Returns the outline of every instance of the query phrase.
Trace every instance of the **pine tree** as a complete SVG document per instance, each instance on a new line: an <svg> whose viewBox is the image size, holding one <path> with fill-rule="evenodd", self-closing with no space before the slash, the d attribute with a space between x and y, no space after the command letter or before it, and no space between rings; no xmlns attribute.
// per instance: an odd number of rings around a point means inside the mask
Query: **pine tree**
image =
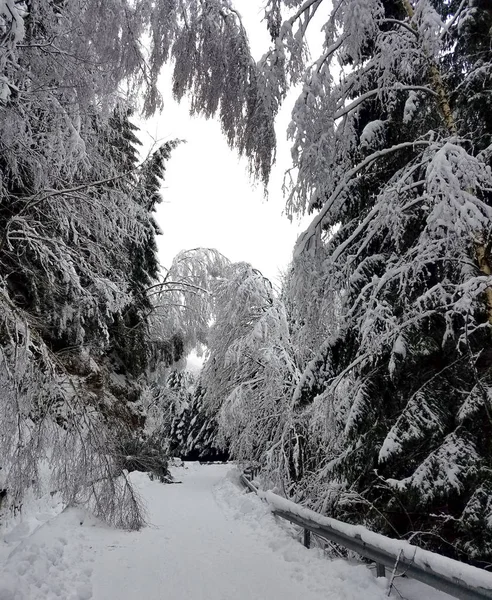
<svg viewBox="0 0 492 600"><path fill-rule="evenodd" d="M134 528L143 523L138 501L122 470L121 438L143 428L145 417L140 399L142 387L138 380L146 366L145 338L150 304L144 292L156 275L154 207L156 190L138 184L150 178L145 168L137 168L135 136L117 92L123 78L129 86L139 84L141 62L138 53L125 57L125 47L144 30L136 12L114 6L114 20L96 19L98 3L73 3L68 11L65 3L45 1L31 4L11 3L6 13L0 5L6 44L9 51L2 81L0 159L3 172L0 211L0 258L2 319L1 332L2 363L0 376L5 393L0 404L2 473L9 503L20 504L27 489L33 486L61 491L67 502L82 502L111 522ZM51 464L51 481L40 480L38 466L47 459ZM134 255L140 255L145 277L134 268ZM157 163L167 156L165 147ZM133 29L124 26L131 17ZM77 35L65 35L65 31L78 31ZM100 69L87 65L107 65Z"/></svg>
<svg viewBox="0 0 492 600"><path fill-rule="evenodd" d="M312 223L299 240L284 296L295 364L303 371L286 411L285 432L294 430L300 442L295 474L290 466L291 437L284 435L285 450L268 467L290 484L286 492L303 496L307 502L350 520L366 522L385 532L401 535L424 530L421 542L444 552L479 560L489 560L490 486L490 331L492 308L490 223L492 215L489 95L486 90L490 79L490 7L480 0L337 0L323 28L325 38L321 56L309 65L305 34L327 0L298 2L270 0L266 8L267 24L275 44L262 60L265 96L278 105L289 86L300 82L303 88L294 108L289 131L295 177L289 191L287 209L293 215L308 211L314 214ZM215 370L206 394L215 394L215 384L235 413L229 424L248 423L264 410L246 400L230 382L247 367L213 356L206 369ZM266 444L242 446L243 457L267 456ZM231 436L239 456L240 440L250 439L237 430ZM230 338L232 329L224 330L222 344ZM254 390L260 397L265 381Z"/></svg>
<svg viewBox="0 0 492 600"><path fill-rule="evenodd" d="M305 72L290 131L293 139L293 160L299 172L288 201L292 213L308 209L316 213L311 225L298 242L293 277L304 277L303 265L312 260L319 271L322 292L334 308L324 326L328 333L317 355L307 365L293 399L297 421L308 431L306 453L313 460L301 478L296 491L342 518L369 524L386 533L401 535L423 530L420 542L443 552L477 560L489 560L488 528L490 477L490 323L490 222L492 211L487 101L481 95L482 85L490 76L490 48L486 40L491 10L478 2L341 1L336 3L325 27L325 53ZM299 27L312 16L307 3L298 10ZM336 83L332 63L337 56L342 69ZM310 295L306 294L304 315L314 310ZM277 47L289 39L280 30Z"/></svg>
<svg viewBox="0 0 492 600"><path fill-rule="evenodd" d="M168 414L165 419L169 428L170 451L174 456L183 446L186 439L186 433L187 419L190 407L192 395L192 390L194 382L191 374L185 371L180 371L172 370L167 379L167 387L173 396L168 406Z"/></svg>
<svg viewBox="0 0 492 600"><path fill-rule="evenodd" d="M141 451L152 437L146 413L150 393L145 381L156 359L171 365L203 327L193 327L191 320L168 302L166 315L148 320L156 315L153 292L163 287L158 283L155 238L158 230L151 214L158 199L158 183L173 144L166 144L141 166L136 165L135 131L129 119L132 101L139 92L147 115L158 109L157 77L164 61L172 55L175 61L175 93L178 97L192 88L200 96L192 110L211 116L219 111L224 129L251 161L251 169L266 178L272 161L274 106L264 101L261 75L248 52L245 31L228 1L171 3L83 0L0 1L0 167L3 175L0 184L0 333L2 398L0 404L2 483L13 502L20 502L28 487L40 484L38 469L41 460L52 460L52 488L63 492L68 502L81 501L112 522L135 528L142 522L137 499L121 469L129 466L130 446ZM224 104L216 86L202 80L204 63L213 81L236 81L235 92ZM143 56L141 38L150 39L150 56ZM215 60L224 43L228 48L226 61ZM180 304L180 289L173 289L174 299ZM168 326L163 337L156 322ZM239 68L233 50L242 52ZM165 460L158 467L162 476L166 469ZM239 121L248 112L248 126Z"/></svg>
<svg viewBox="0 0 492 600"><path fill-rule="evenodd" d="M183 445L180 450L180 456L186 460L217 461L229 460L229 451L227 446L219 433L219 424L216 417L211 411L207 409L207 405L204 400L206 392L199 379L196 386L192 397L190 406L186 413L186 424L184 430L186 433L186 438Z"/></svg>

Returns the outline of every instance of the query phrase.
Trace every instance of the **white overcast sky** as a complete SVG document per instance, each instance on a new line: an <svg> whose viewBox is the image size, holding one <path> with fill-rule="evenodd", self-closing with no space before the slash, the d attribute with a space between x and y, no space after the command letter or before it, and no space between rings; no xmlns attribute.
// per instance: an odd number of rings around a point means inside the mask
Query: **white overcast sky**
<svg viewBox="0 0 492 600"><path fill-rule="evenodd" d="M189 117L187 103L176 104L170 94L170 72L163 74L161 88L164 98L164 108L161 114L150 121L139 124L143 133L157 140L183 139L187 142L179 146L168 163L163 192L163 203L157 208L156 219L163 232L158 241L160 262L165 266L169 266L173 258L180 250L198 247L215 247L231 260L248 262L277 284L280 272L284 270L290 261L293 247L297 237L308 223L291 222L282 214L285 203L281 190L283 173L290 165L290 155L285 133L291 109L287 104L279 117L277 130L278 140L277 165L272 176L268 200L265 200L261 185L254 186L249 178L245 161L239 161L235 152L229 149L217 121ZM247 30L255 59L259 59L269 46L269 37L262 19L261 0L234 0L235 6L241 14Z"/></svg>

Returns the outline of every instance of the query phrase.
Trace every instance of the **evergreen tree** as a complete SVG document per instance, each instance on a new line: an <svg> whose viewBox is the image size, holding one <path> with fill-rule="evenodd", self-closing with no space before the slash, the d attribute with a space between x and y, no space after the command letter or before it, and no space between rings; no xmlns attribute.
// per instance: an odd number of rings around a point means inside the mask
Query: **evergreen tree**
<svg viewBox="0 0 492 600"><path fill-rule="evenodd" d="M192 389L194 382L191 374L185 371L180 371L172 370L167 379L167 387L170 391L172 395L172 401L169 403L168 414L165 419L169 426L170 452L175 456L177 450L184 445L186 437L187 416L189 412L192 395Z"/></svg>
<svg viewBox="0 0 492 600"><path fill-rule="evenodd" d="M206 392L199 379L193 393L190 406L185 415L185 425L182 431L186 432L186 438L183 437L184 443L180 450L180 456L186 460L217 461L229 460L229 452L227 446L221 438L219 431L219 426L216 416L208 409L204 399Z"/></svg>
<svg viewBox="0 0 492 600"><path fill-rule="evenodd" d="M167 412L163 420L167 425L166 437L169 442L169 451L170 455L186 460L197 460L206 461L227 460L228 454L225 444L219 441L219 425L214 415L210 414L204 401L205 391L199 378L197 381L192 374L186 371L178 371L174 370L169 375L166 388L168 397Z"/></svg>
<svg viewBox="0 0 492 600"><path fill-rule="evenodd" d="M190 89L201 95L192 110L211 116L220 110L224 130L250 159L253 170L267 177L273 146L272 108L264 102L260 73L249 54L244 30L227 0L210 2L154 3L149 1L39 0L28 2L0 0L0 171L0 306L3 317L0 326L0 383L4 391L0 404L2 484L12 502L19 503L29 486L40 484L38 468L41 461L52 461L52 481L48 488L61 490L68 501L82 501L108 520L134 528L142 522L138 502L122 471L134 453L151 439L146 412L150 393L145 381L156 360L170 364L186 350L194 334L190 316L179 323L180 311L170 307L149 325L155 291L163 287L158 283L155 238L157 229L151 213L158 199L158 183L173 144L166 144L142 165L136 165L136 139L127 108L139 92L148 115L158 108L157 80L162 63L172 55L175 60L175 92L178 97ZM236 76L235 93L225 102L216 86L202 80L204 59L213 82ZM144 33L150 42L150 56L143 56L141 40ZM224 43L229 47L226 61L215 60ZM167 324L166 336L159 337L157 322ZM247 127L239 122L246 111L250 114ZM240 66L233 55L234 48L241 50ZM173 288L174 298L181 302L179 288ZM165 460L158 468L165 474Z"/></svg>
<svg viewBox="0 0 492 600"><path fill-rule="evenodd" d="M346 519L368 523L385 532L401 535L424 530L420 541L443 552L480 560L490 560L490 484L490 371L492 307L490 223L492 215L489 95L487 89L491 74L490 27L491 9L483 0L339 0L334 2L325 24L322 55L309 65L306 41L307 31L328 0L269 1L265 10L274 45L261 61L265 97L275 108L293 83L303 85L289 127L295 176L289 191L287 209L293 215L308 211L314 214L311 224L299 240L284 292L293 363L303 372L289 403L282 402L283 452L267 454L277 422L262 424L258 415L270 414L259 399L269 383L263 377L256 388L250 362L233 363L234 348L245 350L253 338L241 331L243 306L237 308L235 327L226 328L226 314L215 323L218 349L230 345L233 350L212 354L206 368L207 394L221 406L221 420L234 413L228 424L234 455L255 459L270 456L268 471L289 484L285 490ZM257 423L256 439L270 441L246 445L253 438L239 429ZM294 453L288 431L295 431L299 443ZM204 88L193 88L198 99Z"/></svg>
<svg viewBox="0 0 492 600"><path fill-rule="evenodd" d="M304 72L302 93L294 110L290 132L294 141L293 160L299 172L288 201L292 213L308 209L316 215L298 244L291 278L304 277L304 265L313 261L320 276L311 281L334 306L323 327L328 332L320 350L306 366L293 399L295 419L307 432L305 454L312 458L295 489L311 503L345 519L367 523L386 533L401 535L421 530L420 542L445 553L477 560L490 560L490 479L491 317L490 222L492 211L488 116L482 85L490 79L490 9L479 2L344 0L335 3L325 29L324 54ZM320 3L305 3L287 23L300 29L307 25ZM303 308L295 307L307 322L317 300L307 293ZM276 47L288 44L288 36L281 28ZM337 83L332 63L337 56L341 70Z"/></svg>
<svg viewBox="0 0 492 600"><path fill-rule="evenodd" d="M126 47L144 27L136 12L115 7L113 21L95 19L98 3L73 3L68 11L65 3L48 2L0 4L4 40L9 51L2 81L0 159L3 172L0 211L0 259L2 319L1 330L2 365L0 375L4 392L0 405L2 476L9 502L20 505L27 488L40 486L61 491L68 502L83 502L108 521L135 528L142 523L139 503L122 471L121 438L143 429L145 416L140 399L142 386L137 380L147 367L145 338L150 304L144 292L156 275L154 207L156 190L145 185L154 162L165 159L168 147L141 169L137 163L134 132L125 110L116 106L118 88L123 79L130 85L139 83L141 61L137 54L125 57ZM38 467L43 460L51 463L51 481L40 481ZM137 256L145 277L134 267ZM125 26L127 19L133 19L133 30Z"/></svg>

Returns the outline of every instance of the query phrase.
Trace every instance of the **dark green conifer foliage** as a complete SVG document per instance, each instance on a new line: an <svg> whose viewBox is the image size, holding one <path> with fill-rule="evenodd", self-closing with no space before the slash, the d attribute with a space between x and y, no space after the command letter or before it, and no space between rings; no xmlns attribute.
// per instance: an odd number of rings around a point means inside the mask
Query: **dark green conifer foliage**
<svg viewBox="0 0 492 600"><path fill-rule="evenodd" d="M186 460L217 461L228 460L229 456L225 442L220 443L219 432L219 427L216 416L204 402L205 390L198 382L193 393L189 407L187 409L183 419L184 424L180 438L180 445L176 448L180 457Z"/></svg>
<svg viewBox="0 0 492 600"><path fill-rule="evenodd" d="M347 31L341 63L351 66L338 79L321 86L322 61L306 73L304 90L293 114L294 155L300 175L289 202L295 212L308 188L312 192L309 208L319 214L299 243L290 280L307 280L306 264L312 261L320 280L313 277L309 289L327 296L304 299L305 313L285 302L294 319L290 324L294 340L312 339L315 356L310 362L299 352L304 373L293 399L293 427L303 441L295 476L284 466L288 492L343 519L366 524L389 535L404 536L424 531L413 541L459 558L490 563L492 503L486 499L491 488L492 309L490 212L492 205L489 164L491 155L490 80L492 74L491 7L480 0L463 2L390 0L357 5L375 18L365 34L348 19L355 3L341 2L339 30L333 24L334 40ZM326 297L334 303L321 349L314 332L304 332L308 323L316 324L312 306L326 307Z"/></svg>
<svg viewBox="0 0 492 600"><path fill-rule="evenodd" d="M14 170L7 160L2 183L0 270L13 314L25 319L30 329L31 346L27 347L34 380L40 378L40 394L26 382L25 396L36 395L28 418L41 425L52 420L66 431L72 428L70 413L74 410L72 392L80 403L80 410L90 412L103 438L109 436L103 451L108 453L113 477L121 468L132 469L139 461L123 462L121 456L132 455L139 449L149 456L154 452L144 434L145 410L141 401L147 367L152 354L148 325L152 306L146 291L156 280L158 273L156 238L158 229L152 215L159 198L159 183L174 143L164 144L140 167L137 155L138 140L126 110L116 109L108 120L93 112L81 121L80 136L92 140L85 147L91 161L66 174L67 179L50 182L54 189L38 189L47 182L36 183L36 170L44 148L33 145L32 155L17 156ZM9 344L22 345L25 338L13 339L11 324L6 321L3 343L7 353ZM160 457L152 462L162 478L167 466L160 446ZM12 494L23 495L17 483L11 482ZM29 457L35 471L37 457Z"/></svg>
<svg viewBox="0 0 492 600"><path fill-rule="evenodd" d="M169 403L169 414L165 417L170 427L167 435L169 442L169 452L171 456L177 457L187 460L198 460L205 461L226 460L228 456L227 451L219 442L218 424L215 416L204 403L204 397L205 393L200 381L194 381L190 373L173 370L169 375L167 381L167 386L171 392L171 399Z"/></svg>

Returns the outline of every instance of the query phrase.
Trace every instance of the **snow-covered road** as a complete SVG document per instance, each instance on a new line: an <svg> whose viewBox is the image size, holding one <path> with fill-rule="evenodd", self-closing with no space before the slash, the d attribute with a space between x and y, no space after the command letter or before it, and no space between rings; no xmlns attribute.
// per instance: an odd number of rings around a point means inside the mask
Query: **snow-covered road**
<svg viewBox="0 0 492 600"><path fill-rule="evenodd" d="M327 560L317 549L307 550L290 535L287 525L278 524L265 505L255 496L246 494L236 485L234 472L229 465L199 465L191 462L187 467L175 469L175 478L183 483L166 485L150 481L145 474L133 474L133 480L147 504L149 526L138 532L131 533L115 530L100 524L77 509L69 509L40 527L36 533L18 543L0 568L0 600L282 600L384 600L386 580L376 580L366 566L350 564L342 560ZM423 595L407 584L404 595L430 599L449 598L428 589Z"/></svg>
<svg viewBox="0 0 492 600"><path fill-rule="evenodd" d="M100 548L93 579L94 600L114 599L179 600L223 600L242 599L325 600L329 598L382 598L381 590L364 568L352 569L342 563L335 570L325 561L317 574L302 558L304 548L278 530L270 537L269 525L276 526L265 508L254 498L241 494L231 481L224 478L229 467L220 465L199 466L191 464L186 471L182 470L177 474L183 484L167 486L146 483L143 492L149 503L151 527L139 533L130 534L114 533L112 543Z"/></svg>

